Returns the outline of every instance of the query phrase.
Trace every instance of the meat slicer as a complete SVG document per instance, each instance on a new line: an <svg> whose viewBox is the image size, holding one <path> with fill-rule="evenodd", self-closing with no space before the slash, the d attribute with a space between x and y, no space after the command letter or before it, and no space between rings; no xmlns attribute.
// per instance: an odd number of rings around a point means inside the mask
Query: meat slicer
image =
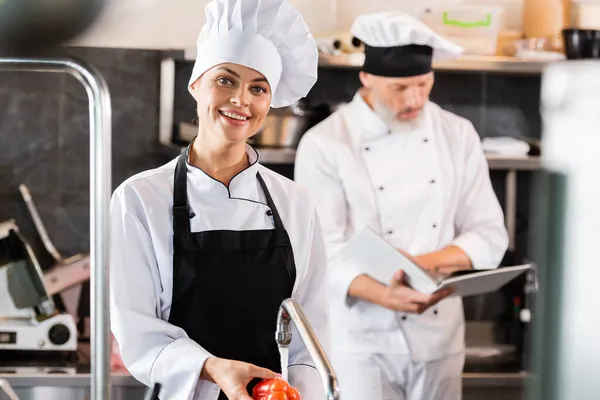
<svg viewBox="0 0 600 400"><path fill-rule="evenodd" d="M14 220L0 223L0 351L14 351L40 353L59 352L75 352L77 348L77 328L73 317L69 314L58 311L44 281L44 277L37 259L28 242L20 232Z"/></svg>

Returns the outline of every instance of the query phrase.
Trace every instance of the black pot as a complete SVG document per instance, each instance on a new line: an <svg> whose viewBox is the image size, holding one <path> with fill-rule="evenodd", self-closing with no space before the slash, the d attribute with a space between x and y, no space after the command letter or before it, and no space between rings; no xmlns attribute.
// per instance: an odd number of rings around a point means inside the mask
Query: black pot
<svg viewBox="0 0 600 400"><path fill-rule="evenodd" d="M563 30L563 37L565 53L567 59L589 59L600 58L600 31L597 30L581 29L572 28Z"/></svg>

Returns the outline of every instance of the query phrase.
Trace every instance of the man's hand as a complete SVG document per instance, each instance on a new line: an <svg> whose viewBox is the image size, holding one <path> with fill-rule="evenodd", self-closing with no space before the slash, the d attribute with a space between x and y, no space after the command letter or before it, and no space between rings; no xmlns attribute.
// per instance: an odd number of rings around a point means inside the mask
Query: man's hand
<svg viewBox="0 0 600 400"><path fill-rule="evenodd" d="M386 287L383 297L382 305L387 308L395 311L420 314L440 301L452 294L452 289L447 289L441 290L431 295L427 295L419 292L411 288L404 283L404 272L400 270L394 276L390 285Z"/></svg>
<svg viewBox="0 0 600 400"><path fill-rule="evenodd" d="M201 379L207 380L216 383L230 400L252 400L247 391L247 386L253 378L268 379L277 378L279 375L267 369L243 362L213 357L207 359L201 373Z"/></svg>
<svg viewBox="0 0 600 400"><path fill-rule="evenodd" d="M348 295L355 298L362 299L395 311L413 313L421 313L451 294L452 290L442 290L431 295L425 295L411 288L404 283L404 271L398 271L393 278L389 286L384 285L367 275L362 275L356 278L351 284L348 291Z"/></svg>
<svg viewBox="0 0 600 400"><path fill-rule="evenodd" d="M456 271L470 269L473 267L470 259L464 251L456 246L450 245L438 251L419 255L417 256L411 256L400 250L400 252L406 256L412 261L435 276L440 277L445 277Z"/></svg>

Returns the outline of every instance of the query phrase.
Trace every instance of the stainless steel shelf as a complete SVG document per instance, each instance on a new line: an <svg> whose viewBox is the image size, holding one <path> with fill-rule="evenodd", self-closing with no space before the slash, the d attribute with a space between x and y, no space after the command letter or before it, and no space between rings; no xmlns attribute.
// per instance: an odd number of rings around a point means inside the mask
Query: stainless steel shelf
<svg viewBox="0 0 600 400"><path fill-rule="evenodd" d="M434 63L434 70L445 71L461 71L484 72L514 73L519 74L540 74L548 64L561 61L540 61L522 60L510 57L482 56L464 56L458 59L450 61ZM320 54L319 66L323 67L358 68L362 66L364 59L364 54L358 53L350 55L336 55Z"/></svg>
<svg viewBox="0 0 600 400"><path fill-rule="evenodd" d="M511 57L466 55L458 59L449 61L434 63L434 69L441 71L460 71L483 72L513 73L518 74L540 74L548 64L561 61L523 60ZM320 52L319 63L320 67L359 68L363 65L364 59L364 53L347 54L339 55L332 55ZM163 51L163 57L183 61L194 62L196 57L196 50L192 48L183 50Z"/></svg>
<svg viewBox="0 0 600 400"><path fill-rule="evenodd" d="M532 171L540 168L540 161L539 157L504 157L489 155L487 157L490 170L511 170ZM260 162L264 164L293 164L295 160L295 149L258 148L255 148L259 154Z"/></svg>
<svg viewBox="0 0 600 400"><path fill-rule="evenodd" d="M536 156L520 157L507 157L501 156L487 155L487 159L490 170L509 170L532 171L540 169L541 167L540 157Z"/></svg>
<svg viewBox="0 0 600 400"><path fill-rule="evenodd" d="M296 152L296 149L257 148L255 148L259 154L259 161L264 164L294 164Z"/></svg>

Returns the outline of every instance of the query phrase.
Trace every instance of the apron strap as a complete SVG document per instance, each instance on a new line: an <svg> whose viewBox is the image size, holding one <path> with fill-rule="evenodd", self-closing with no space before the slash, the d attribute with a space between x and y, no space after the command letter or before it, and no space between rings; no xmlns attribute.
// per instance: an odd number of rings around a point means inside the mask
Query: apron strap
<svg viewBox="0 0 600 400"><path fill-rule="evenodd" d="M281 219L278 211L275 205L268 189L261 175L257 171L257 178L261 186L266 197L267 203L271 210L272 211L275 225L275 228L279 230L285 230L283 223Z"/></svg>
<svg viewBox="0 0 600 400"><path fill-rule="evenodd" d="M174 177L174 183L173 206L172 210L174 222L174 232L181 235L182 234L187 236L190 232L190 214L187 199L187 167L186 162L188 154L187 150L180 154L176 165Z"/></svg>

